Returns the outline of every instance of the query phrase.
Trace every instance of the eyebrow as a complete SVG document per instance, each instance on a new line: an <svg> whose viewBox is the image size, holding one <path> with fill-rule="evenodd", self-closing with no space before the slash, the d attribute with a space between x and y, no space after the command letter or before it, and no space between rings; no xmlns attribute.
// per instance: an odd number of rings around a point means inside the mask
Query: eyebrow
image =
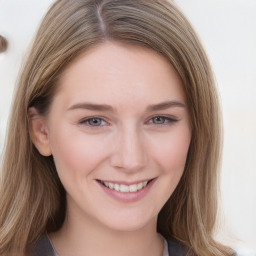
<svg viewBox="0 0 256 256"><path fill-rule="evenodd" d="M71 106L67 111L81 109L83 109L95 111L106 111L113 112L114 110L115 109L111 106L106 104L99 104L89 103L83 102L85 103L78 103ZM184 108L187 106L183 103L178 101L167 101L165 102L160 103L156 104L153 104L147 107L146 110L147 112L154 111L165 110L174 107L180 107Z"/></svg>
<svg viewBox="0 0 256 256"><path fill-rule="evenodd" d="M155 111L164 110L174 107L179 107L184 108L187 106L183 103L178 101L165 101L167 102L163 102L158 104L154 104L147 107L147 111Z"/></svg>
<svg viewBox="0 0 256 256"><path fill-rule="evenodd" d="M105 104L101 104L87 103L79 103L72 105L69 109L68 107L68 112L69 110L84 109L98 111L113 111L113 107L110 106Z"/></svg>

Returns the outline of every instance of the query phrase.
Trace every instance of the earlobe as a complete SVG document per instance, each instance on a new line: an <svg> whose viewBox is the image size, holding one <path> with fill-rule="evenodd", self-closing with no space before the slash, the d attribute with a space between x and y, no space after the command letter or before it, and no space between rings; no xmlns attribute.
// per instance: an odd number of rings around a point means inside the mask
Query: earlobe
<svg viewBox="0 0 256 256"><path fill-rule="evenodd" d="M31 107L28 111L29 125L29 132L31 140L34 145L42 156L48 156L52 155L49 141L49 136L47 124L46 119L45 117L39 114L35 107Z"/></svg>

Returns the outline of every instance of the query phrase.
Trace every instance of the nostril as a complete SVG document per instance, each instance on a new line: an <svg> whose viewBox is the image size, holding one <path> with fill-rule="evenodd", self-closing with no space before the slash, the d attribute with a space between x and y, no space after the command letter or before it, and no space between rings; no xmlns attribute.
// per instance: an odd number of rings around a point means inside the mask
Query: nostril
<svg viewBox="0 0 256 256"><path fill-rule="evenodd" d="M7 50L8 46L8 42L6 38L0 35L0 53L5 52Z"/></svg>

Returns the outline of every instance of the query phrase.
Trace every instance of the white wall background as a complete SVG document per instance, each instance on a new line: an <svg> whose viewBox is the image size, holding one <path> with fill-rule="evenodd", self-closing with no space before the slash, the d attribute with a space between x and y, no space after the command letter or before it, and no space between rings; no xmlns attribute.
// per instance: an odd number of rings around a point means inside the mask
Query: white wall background
<svg viewBox="0 0 256 256"><path fill-rule="evenodd" d="M223 109L225 137L222 182L223 211L225 215L225 221L222 226L227 238L223 235L219 236L220 239L233 245L242 255L255 256L256 252L256 0L175 0L180 8L190 20L199 34L208 54L215 72L221 96ZM20 66L27 48L41 18L50 4L53 0L0 0L0 34L6 37L10 44L8 51L0 56L0 154L3 147L7 120L15 81Z"/></svg>

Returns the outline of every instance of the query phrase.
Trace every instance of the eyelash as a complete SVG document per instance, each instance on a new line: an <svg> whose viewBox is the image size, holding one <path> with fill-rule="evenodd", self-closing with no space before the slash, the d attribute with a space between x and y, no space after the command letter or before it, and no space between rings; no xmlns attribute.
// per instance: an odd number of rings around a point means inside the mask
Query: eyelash
<svg viewBox="0 0 256 256"><path fill-rule="evenodd" d="M157 115L152 117L145 123L155 124L153 125L162 126L169 125L178 121L178 120L174 118L169 116ZM108 125L108 122L104 120L104 118L96 116L95 117L91 117L84 119L83 119L80 121L79 122L80 125L86 125L93 128L99 128L105 125L106 124ZM157 119L155 118L159 118L163 119L163 123L154 123L153 119ZM98 125L93 125L88 122L92 121L94 120L96 120L100 121L100 124ZM102 122L106 123L104 124L102 126Z"/></svg>
<svg viewBox="0 0 256 256"><path fill-rule="evenodd" d="M159 126L168 125L169 125L178 121L178 120L174 118L169 116L157 115L152 117L147 122L151 121L151 123ZM155 118L160 118L164 120L164 122L162 123L153 123L153 119L157 119Z"/></svg>

